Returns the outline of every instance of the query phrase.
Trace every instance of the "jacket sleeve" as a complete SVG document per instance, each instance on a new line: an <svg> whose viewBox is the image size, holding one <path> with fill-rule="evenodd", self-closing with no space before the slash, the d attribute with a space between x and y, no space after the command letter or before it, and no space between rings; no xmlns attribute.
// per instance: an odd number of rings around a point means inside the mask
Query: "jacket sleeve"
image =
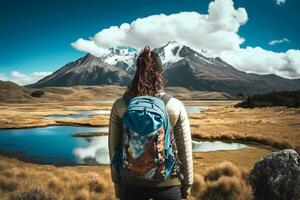
<svg viewBox="0 0 300 200"><path fill-rule="evenodd" d="M185 188L186 192L188 192L189 188L193 183L193 168L192 147L192 141L191 136L190 125L187 113L185 108L182 102L180 102L180 111L179 116L174 128L174 134L178 152L178 159L180 160L181 164L181 173L182 173L184 177L181 183L182 184L182 188Z"/></svg>
<svg viewBox="0 0 300 200"><path fill-rule="evenodd" d="M108 140L109 152L110 162L111 162L116 149L121 142L122 132L122 125L120 116L118 115L117 108L117 101L115 101L112 107L109 122L109 127ZM120 177L116 170L115 170L114 166L111 166L111 177L113 182L118 183L120 182Z"/></svg>

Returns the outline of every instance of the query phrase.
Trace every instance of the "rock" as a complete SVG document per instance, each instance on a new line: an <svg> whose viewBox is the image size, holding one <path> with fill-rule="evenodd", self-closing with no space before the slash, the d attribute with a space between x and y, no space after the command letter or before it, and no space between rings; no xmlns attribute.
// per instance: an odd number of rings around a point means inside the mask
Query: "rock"
<svg viewBox="0 0 300 200"><path fill-rule="evenodd" d="M285 149L285 150L270 153L265 157L256 163L250 175L250 182L253 188L254 194L256 200L300 200L300 158L296 151L292 149Z"/></svg>

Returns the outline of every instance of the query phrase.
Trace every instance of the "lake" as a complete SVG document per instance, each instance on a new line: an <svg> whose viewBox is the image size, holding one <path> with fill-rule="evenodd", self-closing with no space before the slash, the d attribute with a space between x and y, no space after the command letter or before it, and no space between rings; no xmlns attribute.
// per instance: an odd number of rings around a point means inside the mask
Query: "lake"
<svg viewBox="0 0 300 200"><path fill-rule="evenodd" d="M104 132L108 132L108 127L88 127L66 126L48 126L50 127L45 127L22 129L10 129L0 130L0 150L1 154L19 158L26 161L44 164L66 165L95 164L109 164L108 149L108 136L86 137L72 137L73 134L83 133ZM221 150L236 150L248 147L247 145L236 143L227 143L220 141L215 141L211 142L193 141L193 152L203 152Z"/></svg>
<svg viewBox="0 0 300 200"><path fill-rule="evenodd" d="M53 119L70 118L76 119L81 118L87 118L91 115L96 115L94 114L102 115L106 115L110 114L110 110L92 110L86 111L80 110L76 111L78 110L75 111L79 113L78 114L66 115L50 115L43 118L44 119ZM205 109L207 109L207 107L203 106L185 106L187 113L195 113L200 112Z"/></svg>

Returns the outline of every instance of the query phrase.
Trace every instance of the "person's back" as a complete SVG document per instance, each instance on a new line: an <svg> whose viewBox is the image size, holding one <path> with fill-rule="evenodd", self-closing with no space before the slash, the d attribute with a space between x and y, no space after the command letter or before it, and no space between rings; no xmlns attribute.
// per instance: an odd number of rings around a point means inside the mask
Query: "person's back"
<svg viewBox="0 0 300 200"><path fill-rule="evenodd" d="M156 199L180 199L188 194L189 189L193 182L193 168L192 151L190 127L187 113L182 102L173 96L168 101L166 108L170 121L170 125L174 131L174 135L178 153L178 158L181 163L180 170L183 176L182 178L174 173L165 180L157 181L141 181L133 178L123 177L116 170L115 166L111 166L112 178L115 185L116 196L122 199L147 199L151 198ZM110 159L112 160L117 149L122 145L123 129L122 118L127 108L127 104L123 98L119 98L114 103L111 112L109 127L109 147ZM145 95L154 96L160 98L166 94L163 88L160 88L155 95L147 94ZM131 95L134 96L142 96L143 94L138 95Z"/></svg>

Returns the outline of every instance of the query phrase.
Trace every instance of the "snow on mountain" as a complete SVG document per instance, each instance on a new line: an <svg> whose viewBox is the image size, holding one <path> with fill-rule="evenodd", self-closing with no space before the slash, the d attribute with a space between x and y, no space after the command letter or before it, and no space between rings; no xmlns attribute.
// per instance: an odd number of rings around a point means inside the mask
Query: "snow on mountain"
<svg viewBox="0 0 300 200"><path fill-rule="evenodd" d="M195 50L191 49L191 48L176 41L170 41L161 47L155 48L152 50L158 53L162 61L164 71L168 68L173 64L185 58L192 58L203 64L208 65L215 65L213 64L225 66L229 65L218 58L210 58L206 57L200 53ZM115 47L110 49L108 53L102 56L101 58L104 62L117 67L125 71L130 74L133 74L135 70L135 61L138 55L139 51L136 49L129 47Z"/></svg>
<svg viewBox="0 0 300 200"><path fill-rule="evenodd" d="M159 55L162 61L163 65L174 63L182 59L183 57L179 55L180 50L181 50L184 45L181 44L175 41L170 41L165 45L159 48L154 49Z"/></svg>
<svg viewBox="0 0 300 200"><path fill-rule="evenodd" d="M128 72L130 68L134 65L134 61L137 56L138 51L136 49L129 47L114 47L109 50L109 52L101 57L102 60L107 63L118 67Z"/></svg>
<svg viewBox="0 0 300 200"><path fill-rule="evenodd" d="M203 64L207 65L211 65L216 64L225 66L224 63L219 61L214 58L210 58L206 57L197 51L192 49L191 48L176 41L169 41L167 44L159 48L155 48L154 51L158 53L161 59L164 66L164 69L166 69L173 64L185 58L191 58L200 62ZM226 63L225 63L225 64L229 65Z"/></svg>

